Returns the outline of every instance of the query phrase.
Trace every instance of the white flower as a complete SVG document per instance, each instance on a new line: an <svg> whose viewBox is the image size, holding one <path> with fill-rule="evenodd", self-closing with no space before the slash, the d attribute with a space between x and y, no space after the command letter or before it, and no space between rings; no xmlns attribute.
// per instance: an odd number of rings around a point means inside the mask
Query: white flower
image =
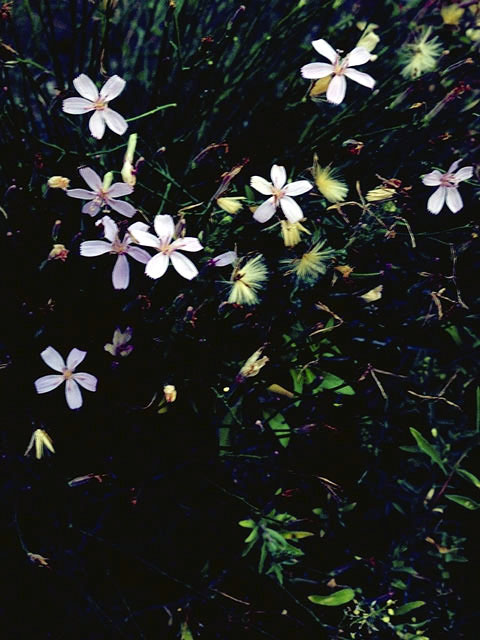
<svg viewBox="0 0 480 640"><path fill-rule="evenodd" d="M438 214L444 206L445 202L452 213L456 213L461 210L463 206L463 202L457 187L459 183L472 177L473 173L473 166L464 167L456 171L462 161L461 159L454 162L445 173L435 170L430 173L422 177L422 183L428 186L438 186L438 188L430 197L427 204L427 210L433 214Z"/></svg>
<svg viewBox="0 0 480 640"><path fill-rule="evenodd" d="M97 381L96 377L87 373L74 373L75 369L84 359L87 352L74 348L68 354L66 365L61 355L53 347L49 346L39 355L49 367L58 372L61 375L49 375L41 377L34 382L37 393L41 394L49 392L59 386L64 382L66 383L65 392L67 403L70 409L76 409L81 407L83 403L82 397L79 385L92 392L96 391Z"/></svg>
<svg viewBox="0 0 480 640"><path fill-rule="evenodd" d="M80 246L80 254L85 257L94 257L108 253L118 255L112 273L112 281L114 289L126 289L129 284L130 275L129 266L127 259L127 255L137 261L145 264L150 260L151 256L149 253L137 246L131 244L133 239L129 232L126 232L122 241L119 238L119 232L117 224L108 216L104 216L99 222L104 226L104 235L107 240L95 240L82 242ZM142 230L146 231L149 227L140 221L130 226L133 231Z"/></svg>
<svg viewBox="0 0 480 640"><path fill-rule="evenodd" d="M231 264L236 261L238 257L236 251L228 251L221 254L209 260L209 265L217 267L222 267Z"/></svg>
<svg viewBox="0 0 480 640"><path fill-rule="evenodd" d="M319 54L327 58L331 64L323 63L313 63L305 65L301 69L302 76L309 79L318 79L333 75L328 87L326 94L327 100L334 104L339 104L343 101L346 90L346 81L345 77L371 89L375 86L375 81L370 75L360 72L352 68L370 61L370 53L365 47L355 47L345 58L340 58L339 54L323 39L312 41L312 45Z"/></svg>
<svg viewBox="0 0 480 640"><path fill-rule="evenodd" d="M122 182L110 184L110 175L107 173L103 182L100 177L95 171L88 167L84 167L78 170L80 174L92 191L84 189L68 189L66 192L68 196L85 200L90 200L82 207L82 212L94 216L98 213L103 206L107 206L126 217L131 217L136 214L136 209L129 203L116 201L116 198L124 196L133 192L133 187Z"/></svg>
<svg viewBox="0 0 480 640"><path fill-rule="evenodd" d="M172 216L168 215L155 215L154 226L157 236L142 230L135 229L133 234L135 241L142 245L151 247L156 249L158 253L150 259L145 268L145 274L154 279L158 279L164 275L171 261L176 271L184 278L191 280L198 274L198 270L191 260L184 256L179 250L191 252L201 251L203 247L197 238L191 237L179 237L174 240L175 228Z"/></svg>
<svg viewBox="0 0 480 640"><path fill-rule="evenodd" d="M94 111L89 121L89 126L92 136L98 139L102 138L104 134L106 125L115 133L121 135L126 132L128 125L124 118L117 112L108 107L108 103L119 95L124 89L126 82L117 75L112 76L104 85L99 93L93 81L86 74L82 74L73 80L73 85L82 98L68 98L63 101L63 111L67 113L76 115Z"/></svg>
<svg viewBox="0 0 480 640"><path fill-rule="evenodd" d="M292 223L297 222L304 217L302 210L297 203L293 200L291 196L297 196L306 192L312 189L314 186L305 180L298 181L286 184L287 178L285 167L277 165L273 165L271 169L271 183L259 176L252 176L250 183L253 188L264 195L272 196L256 209L253 218L259 222L263 223L269 220L274 214L279 205L288 221Z"/></svg>

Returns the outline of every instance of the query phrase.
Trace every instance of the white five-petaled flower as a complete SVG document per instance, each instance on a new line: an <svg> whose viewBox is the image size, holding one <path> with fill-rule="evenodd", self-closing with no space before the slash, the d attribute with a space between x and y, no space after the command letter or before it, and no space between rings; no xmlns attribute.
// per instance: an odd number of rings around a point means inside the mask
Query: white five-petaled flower
<svg viewBox="0 0 480 640"><path fill-rule="evenodd" d="M313 188L312 184L306 180L302 180L286 184L287 178L285 167L277 165L273 165L271 169L271 183L259 176L252 176L250 183L252 187L264 195L272 196L256 209L253 218L261 223L268 221L274 214L279 205L285 216L289 222L294 223L304 218L302 210L299 205L295 202L291 196L297 196L307 192Z"/></svg>
<svg viewBox="0 0 480 640"><path fill-rule="evenodd" d="M130 204L125 202L121 202L115 199L124 196L133 192L133 187L123 182L115 183L107 186L96 172L88 167L84 167L78 170L80 174L92 191L84 189L68 189L66 192L68 196L89 201L82 207L82 212L94 216L98 213L103 206L107 206L126 217L131 217L136 214L136 209Z"/></svg>
<svg viewBox="0 0 480 640"><path fill-rule="evenodd" d="M80 255L87 257L94 257L108 253L118 255L112 273L112 282L115 289L125 289L129 286L130 274L129 265L127 259L127 255L137 261L145 264L150 260L151 256L148 252L138 246L132 245L133 239L130 233L130 228L134 232L141 230L146 232L149 226L141 222L134 223L125 234L122 241L119 237L119 230L117 224L108 216L104 216L99 222L103 225L105 240L94 240L82 242L80 246Z"/></svg>
<svg viewBox="0 0 480 640"><path fill-rule="evenodd" d="M63 111L69 114L80 115L94 110L94 112L89 121L89 126L92 136L98 139L102 138L104 134L106 125L116 134L121 135L126 132L128 125L124 118L118 113L109 107L108 103L119 95L124 89L126 82L117 75L112 76L103 86L99 93L92 80L86 74L81 74L73 80L73 85L82 98L74 97L63 100Z"/></svg>
<svg viewBox="0 0 480 640"><path fill-rule="evenodd" d="M343 58L323 39L312 41L312 45L319 54L327 58L331 64L323 63L311 63L306 65L301 68L301 73L303 77L310 79L318 79L333 75L327 89L326 96L328 101L334 104L339 104L344 100L346 89L346 77L373 90L376 81L369 75L352 68L370 61L371 56L367 49L363 47L356 47L348 54Z"/></svg>
<svg viewBox="0 0 480 640"><path fill-rule="evenodd" d="M64 382L66 383L65 392L67 403L70 409L77 409L81 407L83 402L79 385L91 392L96 391L97 381L96 377L87 373L75 373L75 369L84 359L87 352L74 348L70 352L65 363L62 357L53 347L49 346L39 354L45 363L60 374L43 376L34 382L37 393L41 394L49 392L59 386Z"/></svg>
<svg viewBox="0 0 480 640"><path fill-rule="evenodd" d="M156 249L158 253L150 259L145 268L145 274L154 279L158 279L164 275L171 260L176 271L184 278L191 280L198 274L198 270L191 260L178 251L196 252L204 248L196 237L179 237L174 240L175 228L172 216L168 215L156 215L154 222L154 228L157 236L142 230L134 229L133 234L135 241L142 245L151 247Z"/></svg>
<svg viewBox="0 0 480 640"><path fill-rule="evenodd" d="M462 209L463 205L462 199L457 187L459 183L472 177L473 173L473 166L463 167L457 171L457 169L462 160L454 161L445 174L436 169L430 173L423 176L422 181L426 186L438 186L436 190L430 197L427 203L427 210L433 214L438 214L444 206L445 202L452 213L456 213Z"/></svg>

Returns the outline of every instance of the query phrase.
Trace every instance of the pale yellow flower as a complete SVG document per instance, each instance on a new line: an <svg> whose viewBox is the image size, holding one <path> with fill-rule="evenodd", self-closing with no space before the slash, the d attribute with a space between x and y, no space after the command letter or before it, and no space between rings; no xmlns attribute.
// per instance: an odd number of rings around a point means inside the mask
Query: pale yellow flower
<svg viewBox="0 0 480 640"><path fill-rule="evenodd" d="M70 181L68 178L61 176L53 176L49 178L47 183L50 188L55 189L61 189L65 190L69 187Z"/></svg>
<svg viewBox="0 0 480 640"><path fill-rule="evenodd" d="M331 164L325 167L321 167L318 163L318 155L314 153L312 172L317 189L329 202L335 203L344 201L348 192L348 187L345 182L335 177L336 175L336 170L331 168Z"/></svg>
<svg viewBox="0 0 480 640"><path fill-rule="evenodd" d="M445 25L459 26L460 20L464 13L465 9L456 4L451 4L453 5L448 5L441 8L440 13L443 21Z"/></svg>
<svg viewBox="0 0 480 640"><path fill-rule="evenodd" d="M373 23L368 24L364 22L358 22L356 26L364 32L361 37L358 41L356 46L365 48L370 54L370 60L372 61L376 60L378 56L371 53L373 51L380 40L380 37L375 33L375 29L379 26Z"/></svg>
<svg viewBox="0 0 480 640"><path fill-rule="evenodd" d="M167 403L174 403L177 397L177 392L175 386L170 384L168 384L163 387L164 398Z"/></svg>
<svg viewBox="0 0 480 640"><path fill-rule="evenodd" d="M263 347L261 347L252 354L245 363L240 370L238 376L241 378L253 377L257 375L262 368L268 363L269 359L267 356L262 356Z"/></svg>
<svg viewBox="0 0 480 640"><path fill-rule="evenodd" d="M286 220L281 220L281 230L285 246L288 247L292 247L298 244L301 240L301 232L311 235L310 231L303 226L300 222L291 223Z"/></svg>
<svg viewBox="0 0 480 640"><path fill-rule="evenodd" d="M390 199L397 193L395 189L382 186L379 186L367 192L366 197L367 202L379 202Z"/></svg>
<svg viewBox="0 0 480 640"><path fill-rule="evenodd" d="M240 211L243 205L242 205L241 201L245 199L245 197L221 197L217 199L217 205L226 212L230 214L235 214Z"/></svg>
<svg viewBox="0 0 480 640"><path fill-rule="evenodd" d="M442 50L442 45L436 36L430 38L431 34L431 29L429 26L412 44L408 44L404 46L400 53L402 61L405 65L401 72L403 77L414 79L426 73L434 70L437 65L437 61L441 54Z"/></svg>
<svg viewBox="0 0 480 640"><path fill-rule="evenodd" d="M52 441L49 435L42 429L36 429L33 433L28 446L24 454L26 456L30 454L31 450L35 447L35 456L37 460L41 459L44 455L45 448L49 450L51 453L55 453Z"/></svg>
<svg viewBox="0 0 480 640"><path fill-rule="evenodd" d="M230 282L231 289L228 300L229 303L243 305L256 305L259 301L258 293L267 279L268 271L263 259L263 255L258 255L241 265L241 259L233 270Z"/></svg>
<svg viewBox="0 0 480 640"><path fill-rule="evenodd" d="M48 260L59 260L65 262L69 254L69 250L62 244L54 244L48 256Z"/></svg>
<svg viewBox="0 0 480 640"><path fill-rule="evenodd" d="M299 257L290 259L285 259L281 261L284 267L287 267L286 275L294 275L300 281L307 283L312 283L317 280L319 276L323 275L327 272L328 265L335 252L331 249L322 250L325 244L325 241L317 243Z"/></svg>

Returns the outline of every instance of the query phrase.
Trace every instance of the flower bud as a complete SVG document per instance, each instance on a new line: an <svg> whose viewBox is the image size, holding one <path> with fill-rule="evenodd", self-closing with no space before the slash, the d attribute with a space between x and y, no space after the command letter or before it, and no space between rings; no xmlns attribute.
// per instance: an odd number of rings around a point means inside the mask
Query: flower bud
<svg viewBox="0 0 480 640"><path fill-rule="evenodd" d="M243 197L221 197L217 199L217 205L226 212L230 214L235 214L240 211L243 205L240 201L246 199Z"/></svg>
<svg viewBox="0 0 480 640"><path fill-rule="evenodd" d="M53 189L61 189L65 190L69 187L70 181L68 178L60 176L53 176L48 179L48 187L52 188Z"/></svg>
<svg viewBox="0 0 480 640"><path fill-rule="evenodd" d="M164 386L163 390L164 396L164 398L167 403L174 403L177 397L177 393L176 389L174 385L169 384Z"/></svg>
<svg viewBox="0 0 480 640"><path fill-rule="evenodd" d="M107 191L110 187L113 181L113 172L107 172L104 177L103 181L102 188L103 191Z"/></svg>
<svg viewBox="0 0 480 640"><path fill-rule="evenodd" d="M48 256L48 260L60 260L65 263L69 253L69 250L62 244L54 244Z"/></svg>
<svg viewBox="0 0 480 640"><path fill-rule="evenodd" d="M136 183L136 177L135 172L133 166L134 155L137 142L137 134L135 133L130 135L128 141L127 150L124 157L124 163L121 171L122 179L123 181L133 187Z"/></svg>

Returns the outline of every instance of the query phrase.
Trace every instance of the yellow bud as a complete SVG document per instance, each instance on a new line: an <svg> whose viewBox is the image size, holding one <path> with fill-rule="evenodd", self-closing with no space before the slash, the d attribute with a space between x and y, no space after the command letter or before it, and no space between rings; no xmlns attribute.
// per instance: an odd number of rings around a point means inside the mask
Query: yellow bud
<svg viewBox="0 0 480 640"><path fill-rule="evenodd" d="M446 6L442 7L440 11L441 16L445 25L449 25L458 26L461 18L465 10L456 4Z"/></svg>
<svg viewBox="0 0 480 640"><path fill-rule="evenodd" d="M394 196L396 192L395 189L380 186L367 192L366 197L367 202L378 202L390 199Z"/></svg>
<svg viewBox="0 0 480 640"><path fill-rule="evenodd" d="M328 77L318 79L314 84L309 94L312 99L326 92L332 76L326 76Z"/></svg>
<svg viewBox="0 0 480 640"><path fill-rule="evenodd" d="M48 183L47 183L50 188L57 189L62 189L66 190L69 187L70 181L68 178L60 176L52 176L52 177L48 179Z"/></svg>
<svg viewBox="0 0 480 640"><path fill-rule="evenodd" d="M217 205L226 212L230 214L236 214L241 209L243 205L240 201L246 199L243 197L221 197L217 199Z"/></svg>
<svg viewBox="0 0 480 640"><path fill-rule="evenodd" d="M48 256L48 260L60 260L65 263L69 253L69 250L62 244L54 244Z"/></svg>
<svg viewBox="0 0 480 640"><path fill-rule="evenodd" d="M113 172L107 172L104 177L102 187L103 191L107 191L111 185L113 181Z"/></svg>
<svg viewBox="0 0 480 640"><path fill-rule="evenodd" d="M167 403L174 403L177 397L177 392L175 386L169 384L164 386L163 390L164 394L164 398Z"/></svg>

